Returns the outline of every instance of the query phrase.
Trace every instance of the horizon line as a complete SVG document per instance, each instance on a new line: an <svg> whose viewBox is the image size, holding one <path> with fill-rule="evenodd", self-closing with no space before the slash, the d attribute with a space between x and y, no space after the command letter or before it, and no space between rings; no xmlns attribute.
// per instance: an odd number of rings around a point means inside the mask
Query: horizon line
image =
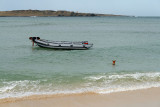
<svg viewBox="0 0 160 107"><path fill-rule="evenodd" d="M85 12L75 11L69 10L65 10L61 9L63 10L59 10L45 9L16 9L12 10L0 10L1 12L8 11L13 11L26 10L31 10L35 11L33 10L44 11L48 11L46 10L51 11L66 11L71 12L84 13L88 13L97 14L101 14L114 15L126 16L131 17L160 17L160 16L144 15L140 16L141 15L133 15L119 14L109 13L105 13L91 12Z"/></svg>

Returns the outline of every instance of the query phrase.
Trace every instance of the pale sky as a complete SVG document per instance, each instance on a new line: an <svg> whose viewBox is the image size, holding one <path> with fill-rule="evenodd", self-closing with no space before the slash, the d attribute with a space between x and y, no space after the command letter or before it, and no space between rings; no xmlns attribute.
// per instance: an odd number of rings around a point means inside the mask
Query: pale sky
<svg viewBox="0 0 160 107"><path fill-rule="evenodd" d="M79 12L92 13L97 13L112 14L125 15L144 16L160 16L160 0L0 0L0 11L13 10L25 10L30 9L35 10L33 9L40 10L63 10Z"/></svg>

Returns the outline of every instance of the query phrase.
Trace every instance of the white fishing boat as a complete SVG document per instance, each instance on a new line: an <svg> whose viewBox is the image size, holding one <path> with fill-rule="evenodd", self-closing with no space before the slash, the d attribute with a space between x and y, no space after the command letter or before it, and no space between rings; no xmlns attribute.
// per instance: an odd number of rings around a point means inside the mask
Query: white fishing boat
<svg viewBox="0 0 160 107"><path fill-rule="evenodd" d="M35 42L39 47L49 48L56 49L62 49L77 50L85 50L90 48L94 45L92 43L88 43L88 41L81 41L77 42L65 41L53 41L42 39L41 39L38 37L31 37L28 39L32 40L33 44L33 47Z"/></svg>

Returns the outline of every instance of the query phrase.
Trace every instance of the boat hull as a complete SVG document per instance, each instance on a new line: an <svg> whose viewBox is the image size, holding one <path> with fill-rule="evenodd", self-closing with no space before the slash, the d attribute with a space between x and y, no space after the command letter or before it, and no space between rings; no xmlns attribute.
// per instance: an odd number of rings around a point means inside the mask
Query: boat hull
<svg viewBox="0 0 160 107"><path fill-rule="evenodd" d="M92 47L94 45L92 44L84 44L81 42L76 42L62 41L55 41L49 42L46 40L35 40L34 43L35 43L40 47L53 49L57 49L72 50L86 50Z"/></svg>

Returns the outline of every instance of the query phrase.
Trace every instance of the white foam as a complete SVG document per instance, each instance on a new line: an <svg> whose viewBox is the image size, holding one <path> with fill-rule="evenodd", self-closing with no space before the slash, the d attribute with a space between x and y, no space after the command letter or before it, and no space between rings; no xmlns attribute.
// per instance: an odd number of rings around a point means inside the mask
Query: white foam
<svg viewBox="0 0 160 107"><path fill-rule="evenodd" d="M0 88L0 93L6 92L7 91L12 89L17 85L10 85L12 86L8 86Z"/></svg>
<svg viewBox="0 0 160 107"><path fill-rule="evenodd" d="M70 85L62 86L57 88L53 83L49 83L48 85L44 84L42 85L40 84L40 80L34 81L27 80L21 81L3 81L2 84L3 84L1 88L0 86L0 99L4 98L15 97L21 97L33 95L40 95L59 94L71 94L76 93L93 92L101 94L111 93L116 92L133 90L150 88L153 87L160 87L160 81L159 83L160 77L160 73L158 72L156 73L152 72L150 73L143 73L123 74L115 74L109 75L105 74L101 75L84 77L83 79L86 80L82 83L80 83L72 88L71 89ZM127 80L125 81L120 81L122 80ZM139 81L134 81L136 80L141 80ZM102 81L97 81L100 80ZM70 84L73 85L75 84ZM129 81L128 79L129 77ZM131 81L130 79L131 77ZM63 90L62 88L63 86Z"/></svg>
<svg viewBox="0 0 160 107"><path fill-rule="evenodd" d="M92 92L100 94L105 94L117 92L128 91L132 90L145 89L155 87L160 87L160 84L152 84L154 85L142 86L144 85L139 86L125 87L117 87L117 88L115 87L111 88L113 87L105 88L98 87L84 88L72 90L67 90L61 91L63 90L50 91L46 92L48 91L35 92L37 91L33 92L14 92L1 94L0 99L7 98L19 98L27 96L36 95L49 95L64 94L72 94Z"/></svg>
<svg viewBox="0 0 160 107"><path fill-rule="evenodd" d="M87 79L95 81L102 79L116 79L131 78L138 79L142 77L144 77L155 78L160 77L160 73L158 72L154 73L156 72L151 72L153 73L140 73L126 74L119 74L105 75L106 74L102 75L94 76L85 77L85 79Z"/></svg>
<svg viewBox="0 0 160 107"><path fill-rule="evenodd" d="M127 78L131 77L137 79L138 79L142 77L149 77L153 78L160 77L160 73L137 73L133 74L129 74L115 75L110 75L109 77L110 79L121 78Z"/></svg>
<svg viewBox="0 0 160 107"><path fill-rule="evenodd" d="M22 81L8 81L10 82L3 81L2 83L4 86L0 88L0 93L11 92L12 89L13 91L16 90L16 87L22 87L20 88L24 87L25 88L29 86L33 86L39 84L39 81L33 81L26 80Z"/></svg>
<svg viewBox="0 0 160 107"><path fill-rule="evenodd" d="M89 76L91 77L86 77L86 79L92 80L96 80L94 81L99 80L103 78L106 78L106 76Z"/></svg>

